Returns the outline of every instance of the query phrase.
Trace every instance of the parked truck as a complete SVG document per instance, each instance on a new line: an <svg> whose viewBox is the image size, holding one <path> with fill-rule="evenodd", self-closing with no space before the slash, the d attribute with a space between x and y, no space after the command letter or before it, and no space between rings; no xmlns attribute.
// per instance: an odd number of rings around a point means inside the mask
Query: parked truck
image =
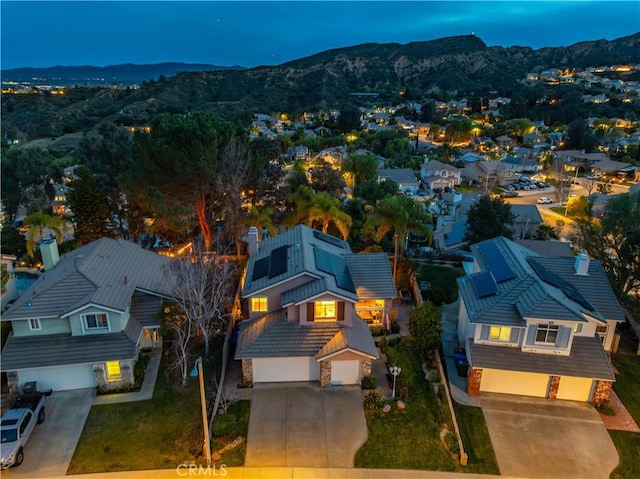
<svg viewBox="0 0 640 479"><path fill-rule="evenodd" d="M37 393L18 396L10 407L2 416L0 423L0 471L13 466L18 466L23 462L24 456L24 447L36 425L45 421L45 413L46 393Z"/></svg>

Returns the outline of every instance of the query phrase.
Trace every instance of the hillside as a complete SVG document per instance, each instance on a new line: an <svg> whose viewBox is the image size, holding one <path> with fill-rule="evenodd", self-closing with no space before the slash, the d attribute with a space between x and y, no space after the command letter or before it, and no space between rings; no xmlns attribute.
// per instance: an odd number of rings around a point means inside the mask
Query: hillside
<svg viewBox="0 0 640 479"><path fill-rule="evenodd" d="M70 88L65 95L2 95L2 115L4 125L29 137L53 136L89 129L105 119L128 125L145 124L157 113L196 110L212 111L221 115L250 111L286 111L336 106L354 99L353 92L373 91L389 98L396 98L399 90L411 89L415 98L447 94L453 97L473 94L509 96L522 88L522 81L528 72L564 67L583 67L624 63L640 63L640 33L611 41L601 40L580 43L567 47L535 50L525 47L489 47L478 37L469 35L405 44L365 44L322 52L315 55L275 66L248 69L190 72L143 83L140 89L132 90Z"/></svg>

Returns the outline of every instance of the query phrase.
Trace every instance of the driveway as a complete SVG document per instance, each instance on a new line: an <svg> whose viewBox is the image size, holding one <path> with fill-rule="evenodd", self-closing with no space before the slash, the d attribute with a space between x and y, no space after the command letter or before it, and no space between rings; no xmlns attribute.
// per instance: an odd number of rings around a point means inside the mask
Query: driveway
<svg viewBox="0 0 640 479"><path fill-rule="evenodd" d="M368 436L366 421L362 404L362 395L360 386L345 386L322 388L312 383L268 383L254 385L251 409L245 461L245 466L250 467L284 466L291 467L353 467L355 454L366 441Z"/></svg>
<svg viewBox="0 0 640 479"><path fill-rule="evenodd" d="M590 404L570 401L551 401L541 398L482 393L480 399L501 474L507 476L530 478L576 479L581 478L609 478L611 472L619 462L617 451L597 411Z"/></svg>
<svg viewBox="0 0 640 479"><path fill-rule="evenodd" d="M13 477L22 477L31 479L61 476L65 475L87 418L95 393L95 389L86 389L55 392L47 398L45 422L36 426L24 450L25 456L22 465L2 472Z"/></svg>

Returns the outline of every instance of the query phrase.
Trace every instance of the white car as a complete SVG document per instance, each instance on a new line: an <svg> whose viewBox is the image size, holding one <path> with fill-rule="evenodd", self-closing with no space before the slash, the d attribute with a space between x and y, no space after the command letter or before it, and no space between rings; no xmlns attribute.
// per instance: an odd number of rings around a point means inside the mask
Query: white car
<svg viewBox="0 0 640 479"><path fill-rule="evenodd" d="M539 199L538 197L537 203L542 204L550 204L554 202L549 198L547 197L540 197Z"/></svg>

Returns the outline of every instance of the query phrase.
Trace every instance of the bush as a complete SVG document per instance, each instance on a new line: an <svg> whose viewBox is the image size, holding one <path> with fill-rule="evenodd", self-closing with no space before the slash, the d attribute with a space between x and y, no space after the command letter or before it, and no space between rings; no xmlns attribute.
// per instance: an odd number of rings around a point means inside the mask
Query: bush
<svg viewBox="0 0 640 479"><path fill-rule="evenodd" d="M447 431L444 436L444 442L446 447L452 454L459 455L460 452L458 438L454 431Z"/></svg>
<svg viewBox="0 0 640 479"><path fill-rule="evenodd" d="M237 419L235 415L227 413L227 414L218 415L214 418L213 423L213 429L212 434L217 437L226 436L232 434L236 427L237 423Z"/></svg>
<svg viewBox="0 0 640 479"><path fill-rule="evenodd" d="M391 334L396 334L400 333L400 327L397 321L393 321L391 324L390 330Z"/></svg>
<svg viewBox="0 0 640 479"><path fill-rule="evenodd" d="M606 402L597 406L596 409L601 413L608 416L612 416L616 415L616 411L612 408L608 402Z"/></svg>
<svg viewBox="0 0 640 479"><path fill-rule="evenodd" d="M381 395L376 391L371 391L366 394L363 398L363 404L365 408L370 410L383 408L384 401Z"/></svg>
<svg viewBox="0 0 640 479"><path fill-rule="evenodd" d="M374 375L370 375L362 378L361 383L361 387L364 389L375 389L377 384L376 378Z"/></svg>
<svg viewBox="0 0 640 479"><path fill-rule="evenodd" d="M372 336L381 336L385 334L386 332L386 330L381 326L375 326L370 328Z"/></svg>

